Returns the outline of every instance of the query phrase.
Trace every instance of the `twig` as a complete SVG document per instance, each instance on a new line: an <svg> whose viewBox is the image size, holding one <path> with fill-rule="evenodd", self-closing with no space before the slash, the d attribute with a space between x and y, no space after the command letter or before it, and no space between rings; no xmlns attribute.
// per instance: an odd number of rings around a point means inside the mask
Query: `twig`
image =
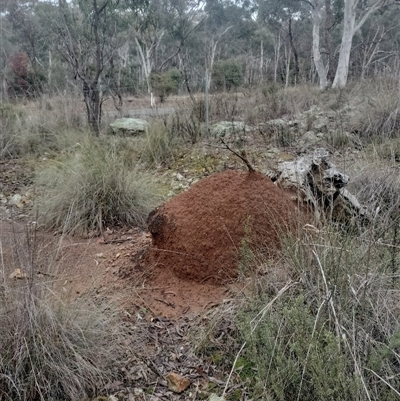
<svg viewBox="0 0 400 401"><path fill-rule="evenodd" d="M375 375L377 377L384 383L389 387L399 396L400 396L400 392L398 391L388 382L371 369L364 367L365 370L369 371Z"/></svg>
<svg viewBox="0 0 400 401"><path fill-rule="evenodd" d="M251 172L255 172L255 169L252 167L245 154L243 150L242 155L238 153L232 149L227 145L223 139L221 139L221 143L225 146L225 148L234 154L242 160L246 165L250 173Z"/></svg>
<svg viewBox="0 0 400 401"><path fill-rule="evenodd" d="M331 290L330 292L329 289L325 275L322 265L318 256L316 252L314 250L312 251L318 263L325 286L326 298L332 310L333 316L334 316L336 332L340 340L341 336L341 327L338 320L335 308L333 302ZM339 348L340 351L340 341L338 342Z"/></svg>

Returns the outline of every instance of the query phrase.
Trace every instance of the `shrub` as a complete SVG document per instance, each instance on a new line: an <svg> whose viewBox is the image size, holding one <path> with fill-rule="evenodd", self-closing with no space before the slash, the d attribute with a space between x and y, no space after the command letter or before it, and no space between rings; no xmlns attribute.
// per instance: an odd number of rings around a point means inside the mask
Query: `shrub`
<svg viewBox="0 0 400 401"><path fill-rule="evenodd" d="M224 61L220 61L214 64L213 70L212 81L214 85L217 90L229 90L237 88L241 85L243 80L242 69L236 60L226 60Z"/></svg>
<svg viewBox="0 0 400 401"><path fill-rule="evenodd" d="M31 98L36 96L42 92L42 87L45 80L45 76L33 70L28 55L22 52L12 54L8 63L12 73L7 87L8 94L12 97L24 97Z"/></svg>
<svg viewBox="0 0 400 401"><path fill-rule="evenodd" d="M39 221L49 228L56 228L68 233L78 233L99 232L109 225L134 225L143 226L149 213L155 206L159 199L156 189L150 176L143 173L139 173L138 168L132 170L120 159L115 146L109 143L89 142L81 146L80 150L62 162L54 162L48 166L37 175L36 182L39 195L36 204Z"/></svg>
<svg viewBox="0 0 400 401"><path fill-rule="evenodd" d="M166 98L170 95L174 93L178 93L179 86L182 79L181 73L176 69L172 69L164 73L156 74L152 74L150 78L152 87L159 98L161 102L164 102Z"/></svg>
<svg viewBox="0 0 400 401"><path fill-rule="evenodd" d="M268 290L265 283L258 282L251 301L246 304L238 315L238 324L246 344L243 355L249 366L248 372L240 371L241 381L250 381L250 389L252 397L270 400L374 400L395 400L399 398L400 374L399 340L400 320L395 311L399 298L398 270L392 268L393 253L390 246L376 240L370 227L358 238L328 227L316 235L306 235L285 243L283 265L292 270L292 280L284 291Z"/></svg>

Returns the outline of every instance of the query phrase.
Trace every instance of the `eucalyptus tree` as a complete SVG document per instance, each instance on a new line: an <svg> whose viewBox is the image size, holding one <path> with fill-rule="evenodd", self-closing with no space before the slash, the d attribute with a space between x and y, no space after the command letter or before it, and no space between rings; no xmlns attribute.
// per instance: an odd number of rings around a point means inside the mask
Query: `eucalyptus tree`
<svg viewBox="0 0 400 401"><path fill-rule="evenodd" d="M145 7L141 7L133 18L133 23L131 24L135 43L138 53L148 93L152 93L151 75L156 65L157 50L163 38L168 26L169 18L166 12L166 6L165 2L157 0L149 0Z"/></svg>
<svg viewBox="0 0 400 401"><path fill-rule="evenodd" d="M377 74L389 74L392 76L397 76L399 72L400 46L400 21L398 17L400 10L400 4L399 9L395 12L377 13L373 18L369 18L353 39L352 60L352 67L348 74L360 76L363 79L369 76Z"/></svg>
<svg viewBox="0 0 400 401"><path fill-rule="evenodd" d="M28 72L29 78L26 83L30 86L29 94L38 94L41 87L45 79L44 73L47 67L47 58L49 46L49 42L46 36L46 30L40 19L40 15L42 8L46 7L47 3L38 1L14 0L13 1L5 2L2 6L3 13L1 18L8 23L7 28L11 32L1 32L3 43L3 52L5 52L2 56L12 64L19 58L20 60L24 59L25 69L28 68L26 63L29 59L29 70ZM13 52L6 53L7 44L3 42L6 41L12 45Z"/></svg>
<svg viewBox="0 0 400 401"><path fill-rule="evenodd" d="M170 42L172 41L174 49L171 55L166 58L161 65L160 69L174 58L178 58L178 65L179 69L182 74L185 86L190 97L193 102L195 101L191 87L189 66L190 58L190 53L193 49L188 46L189 39L197 32L204 22L206 17L203 11L204 5L203 0L160 0L166 2L166 6L165 10L169 18L169 25L167 30Z"/></svg>
<svg viewBox="0 0 400 401"><path fill-rule="evenodd" d="M287 82L291 61L293 55L294 73L295 82L299 80L300 69L298 45L299 47L298 34L294 32L296 25L299 30L301 24L307 24L306 16L308 12L305 13L305 6L302 1L294 0L272 0L268 1L262 0L256 0L258 20L266 24L275 32L274 54L274 79L276 82L281 56L281 46L284 45L285 69L286 80Z"/></svg>
<svg viewBox="0 0 400 401"><path fill-rule="evenodd" d="M385 10L390 6L400 2L393 0L344 0L344 5L343 26L342 37L337 68L332 87L337 87L341 88L346 85L349 71L350 54L352 47L353 38L355 34L364 24L371 15L379 10Z"/></svg>
<svg viewBox="0 0 400 401"><path fill-rule="evenodd" d="M58 51L71 68L74 78L80 81L82 85L82 91L86 108L88 123L95 133L99 135L102 113L103 94L106 88L104 79L106 69L112 73L114 60L117 55L117 51L125 39L120 30L120 25L125 17L134 12L140 0L127 2L116 0L74 0L70 2L60 0L58 6L58 16L53 23L53 29L55 30L57 39L55 44Z"/></svg>

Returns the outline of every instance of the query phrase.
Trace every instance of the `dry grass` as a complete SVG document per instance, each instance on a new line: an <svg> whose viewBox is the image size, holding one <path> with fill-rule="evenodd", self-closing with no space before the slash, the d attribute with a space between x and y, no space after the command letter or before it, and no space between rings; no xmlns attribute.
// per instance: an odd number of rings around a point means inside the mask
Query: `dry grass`
<svg viewBox="0 0 400 401"><path fill-rule="evenodd" d="M90 134L86 122L83 108L79 107L79 101L73 97L61 97L61 96L23 104L3 104L0 108L0 120L2 129L0 135L0 155L7 158L18 157L30 155L56 154L66 150L82 140Z"/></svg>
<svg viewBox="0 0 400 401"><path fill-rule="evenodd" d="M55 292L51 281L37 278L36 266L46 261L36 260L41 250L36 248L35 230L28 230L24 249L18 249L22 244L15 237L13 251L17 253L22 252L27 255L24 265L5 266L3 258L1 259L0 280L2 287L0 309L0 400L40 401L51 400L83 400L101 393L105 394L107 384L119 378L116 367L116 359L122 358L125 351L123 344L127 337L126 332L113 305L96 305L89 299L84 299L70 303L63 302ZM18 267L28 276L20 282L9 280L7 272Z"/></svg>
<svg viewBox="0 0 400 401"><path fill-rule="evenodd" d="M36 208L39 222L48 228L55 228L66 233L79 233L100 232L107 226L129 225L144 226L148 214L161 200L151 175L139 171L138 167L133 167L123 158L115 145L111 142L89 141L78 148L75 153L66 157L64 161L59 162L54 161L37 174L36 187L39 195L36 202Z"/></svg>
<svg viewBox="0 0 400 401"><path fill-rule="evenodd" d="M362 138L370 142L380 142L385 139L398 137L400 132L400 101L398 85L398 80L384 79L376 79L374 80L362 81L354 85L349 90L348 97L355 106L356 111L351 122L351 131L356 133Z"/></svg>

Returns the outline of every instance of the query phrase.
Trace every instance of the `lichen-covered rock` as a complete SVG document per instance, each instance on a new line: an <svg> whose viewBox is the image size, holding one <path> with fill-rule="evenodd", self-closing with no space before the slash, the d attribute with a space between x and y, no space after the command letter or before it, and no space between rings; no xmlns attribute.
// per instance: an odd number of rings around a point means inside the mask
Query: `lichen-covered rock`
<svg viewBox="0 0 400 401"><path fill-rule="evenodd" d="M236 121L221 121L212 125L211 130L211 132L214 136L219 137L226 137L233 133L239 132L243 132L243 131L246 127L244 122Z"/></svg>
<svg viewBox="0 0 400 401"><path fill-rule="evenodd" d="M138 135L142 134L146 132L149 126L148 122L142 119L134 118L119 118L114 121L110 126L114 134L125 136L131 136Z"/></svg>

